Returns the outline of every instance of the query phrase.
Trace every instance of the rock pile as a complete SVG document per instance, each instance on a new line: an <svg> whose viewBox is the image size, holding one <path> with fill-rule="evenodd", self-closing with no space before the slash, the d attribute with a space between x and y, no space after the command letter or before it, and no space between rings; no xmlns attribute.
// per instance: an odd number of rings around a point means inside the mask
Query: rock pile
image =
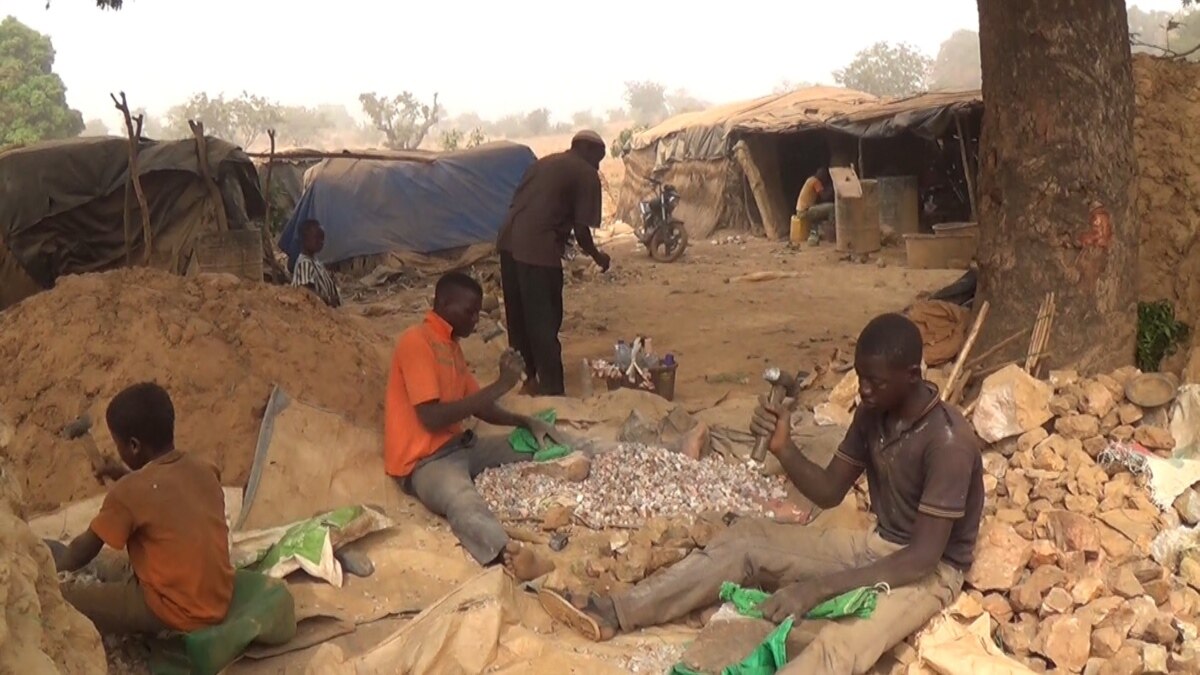
<svg viewBox="0 0 1200 675"><path fill-rule="evenodd" d="M477 486L495 513L508 520L528 520L538 518L551 505L569 506L580 521L595 529L610 527L636 527L650 517L690 517L706 511L767 515L772 501L787 497L782 477L767 477L747 464L729 462L716 455L697 460L660 448L633 444L622 444L616 449L599 455L575 478L530 471L529 465L514 464L486 471L477 479Z"/></svg>
<svg viewBox="0 0 1200 675"><path fill-rule="evenodd" d="M1155 505L1141 477L1103 453L1115 442L1133 442L1159 454L1168 455L1174 444L1163 409L1144 410L1126 399L1126 385L1139 372L1127 369L1086 379L1074 373L1053 373L1049 382L1037 382L1020 372L999 372L981 396L974 422L982 437L1001 435L984 452L986 513L965 598L958 604L968 618L990 613L1004 648L1035 671L1132 675L1136 673L1200 673L1200 655L1195 646L1200 605L1200 551L1189 552L1163 566L1151 558L1151 542L1163 531L1198 523L1200 496L1189 488L1166 513Z"/></svg>

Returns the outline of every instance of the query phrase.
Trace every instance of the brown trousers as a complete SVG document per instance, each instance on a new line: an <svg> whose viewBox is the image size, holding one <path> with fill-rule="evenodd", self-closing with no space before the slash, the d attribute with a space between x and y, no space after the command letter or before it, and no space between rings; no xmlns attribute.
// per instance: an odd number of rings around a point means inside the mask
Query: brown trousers
<svg viewBox="0 0 1200 675"><path fill-rule="evenodd" d="M60 587L64 599L94 623L100 632L106 634L155 634L170 630L148 607L141 587L129 564L128 558L122 555L100 558L87 568L95 573L99 582L64 582Z"/></svg>
<svg viewBox="0 0 1200 675"><path fill-rule="evenodd" d="M704 550L696 551L671 568L638 584L629 592L612 597L622 630L629 631L676 620L691 612L715 604L721 583L727 581L771 591L795 582L868 565L899 550L901 546L885 541L875 532L843 530L822 530L798 525L780 524L758 519L741 520L713 540ZM831 621L821 628L815 640L786 666L779 675L841 675L867 673L884 653L923 627L936 614L951 604L962 588L963 573L942 562L935 573L917 583L880 595L874 614L868 618Z"/></svg>

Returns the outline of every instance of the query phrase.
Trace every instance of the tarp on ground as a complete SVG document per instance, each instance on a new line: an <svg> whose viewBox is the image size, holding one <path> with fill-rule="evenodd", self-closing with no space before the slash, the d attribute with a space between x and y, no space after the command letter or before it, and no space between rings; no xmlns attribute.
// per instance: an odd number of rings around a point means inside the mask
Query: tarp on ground
<svg viewBox="0 0 1200 675"><path fill-rule="evenodd" d="M305 191L280 238L280 247L288 256L291 265L300 251L299 224L312 217L320 221L326 233L325 247L319 258L328 265L353 258L400 250L421 253L431 253L495 240L520 179L537 157L527 146L499 141L467 150L434 155L432 159L367 159L327 158L308 172Z"/></svg>
<svg viewBox="0 0 1200 675"><path fill-rule="evenodd" d="M37 290L51 288L58 276L108 270L125 264L126 252L124 216L125 187L129 177L129 150L126 138L98 137L45 142L0 151L0 310ZM158 142L143 138L140 144L138 174L148 203L153 243L152 266L181 274L185 271L195 235L216 229L216 210L202 179L194 140ZM208 138L208 163L220 190L225 213L231 229L244 228L250 220L263 217L265 205L252 162L238 147L219 139ZM144 245L139 207L131 195L131 240L134 260L141 262Z"/></svg>

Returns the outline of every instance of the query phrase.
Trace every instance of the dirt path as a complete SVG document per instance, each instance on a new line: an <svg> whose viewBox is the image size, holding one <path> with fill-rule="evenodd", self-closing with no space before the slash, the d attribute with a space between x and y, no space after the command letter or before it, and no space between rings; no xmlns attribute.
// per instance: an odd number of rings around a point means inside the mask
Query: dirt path
<svg viewBox="0 0 1200 675"><path fill-rule="evenodd" d="M727 393L754 393L764 388L758 376L768 364L779 364L793 370L826 363L834 348L848 348L865 322L879 313L902 310L918 293L932 291L955 280L962 272L904 269L901 249L886 249L883 264L844 262L831 246L796 252L781 244L754 239L744 243L718 244L699 240L678 263L658 264L630 242L614 243L609 249L615 263L605 276L583 262L565 292L566 317L562 334L568 394L579 394L582 358L611 356L613 342L640 334L652 337L656 351L674 353L680 365L676 389L678 400L693 407L711 403ZM433 293L431 288L407 289L379 301L408 310L367 319L378 328L394 336L420 318L419 306ZM481 379L494 375L496 358L505 345L503 337L485 345L478 336L464 341L464 350ZM765 270L796 272L800 277L753 283L727 283L728 277ZM491 324L484 318L479 331L484 333Z"/></svg>

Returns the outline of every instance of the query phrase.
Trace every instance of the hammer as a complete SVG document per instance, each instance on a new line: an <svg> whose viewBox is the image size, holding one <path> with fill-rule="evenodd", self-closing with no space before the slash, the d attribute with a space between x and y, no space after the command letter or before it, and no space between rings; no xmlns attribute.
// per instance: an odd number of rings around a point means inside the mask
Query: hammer
<svg viewBox="0 0 1200 675"><path fill-rule="evenodd" d="M795 388L796 380L792 375L783 372L777 367L770 367L763 372L763 379L771 385L768 401L774 405L781 404ZM768 451L769 437L762 437L757 440L750 459L760 463L764 461Z"/></svg>

